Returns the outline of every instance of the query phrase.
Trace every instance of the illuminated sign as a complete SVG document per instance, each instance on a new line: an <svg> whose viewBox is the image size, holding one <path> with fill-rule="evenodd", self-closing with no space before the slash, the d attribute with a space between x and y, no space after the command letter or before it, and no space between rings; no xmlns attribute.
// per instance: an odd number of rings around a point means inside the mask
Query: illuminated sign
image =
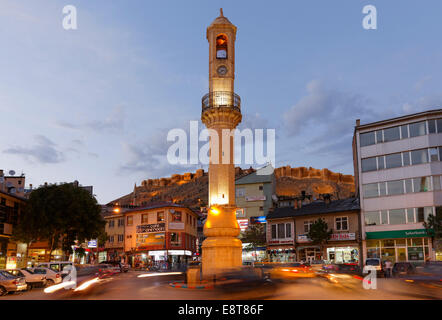
<svg viewBox="0 0 442 320"><path fill-rule="evenodd" d="M255 217L251 217L250 220L250 224L259 224L266 223L266 217L264 216L257 216Z"/></svg>
<svg viewBox="0 0 442 320"><path fill-rule="evenodd" d="M248 227L248 219L239 219L237 220L241 230L242 231L246 230Z"/></svg>
<svg viewBox="0 0 442 320"><path fill-rule="evenodd" d="M170 222L169 225L169 229L181 230L184 229L184 223L182 222Z"/></svg>
<svg viewBox="0 0 442 320"><path fill-rule="evenodd" d="M138 247L142 247L153 246L164 245L165 241L165 234L163 233L145 233L143 234L137 234L136 241L137 248Z"/></svg>
<svg viewBox="0 0 442 320"><path fill-rule="evenodd" d="M145 233L154 232L165 231L165 223L160 223L156 224L152 224L142 225L138 225L136 228L136 233Z"/></svg>
<svg viewBox="0 0 442 320"><path fill-rule="evenodd" d="M332 234L330 238L331 241L335 241L350 240L355 240L355 233L335 233L337 234Z"/></svg>
<svg viewBox="0 0 442 320"><path fill-rule="evenodd" d="M264 195L260 196L250 196L246 197L246 201L264 201L266 200L266 196Z"/></svg>
<svg viewBox="0 0 442 320"><path fill-rule="evenodd" d="M91 240L89 241L88 242L88 248L97 248L97 240Z"/></svg>

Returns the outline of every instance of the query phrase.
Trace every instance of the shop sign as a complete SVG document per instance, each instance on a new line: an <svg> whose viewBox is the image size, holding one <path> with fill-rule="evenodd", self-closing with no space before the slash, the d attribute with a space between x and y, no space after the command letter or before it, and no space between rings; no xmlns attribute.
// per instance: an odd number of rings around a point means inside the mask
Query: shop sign
<svg viewBox="0 0 442 320"><path fill-rule="evenodd" d="M312 240L310 239L309 239L307 235L298 235L297 238L297 242L309 242Z"/></svg>
<svg viewBox="0 0 442 320"><path fill-rule="evenodd" d="M237 208L236 211L236 217L245 217L245 210L242 208Z"/></svg>
<svg viewBox="0 0 442 320"><path fill-rule="evenodd" d="M246 197L246 201L264 201L266 200L266 196L264 195L260 196L250 196Z"/></svg>
<svg viewBox="0 0 442 320"><path fill-rule="evenodd" d="M138 225L136 228L136 233L145 233L154 232L165 231L165 223L160 223L156 224L152 224L142 225Z"/></svg>
<svg viewBox="0 0 442 320"><path fill-rule="evenodd" d="M431 236L427 233L426 229L416 229L414 230L397 230L393 231L371 232L366 232L366 238L369 239L383 239L404 238L426 237Z"/></svg>
<svg viewBox="0 0 442 320"><path fill-rule="evenodd" d="M175 229L180 230L184 229L184 223L182 222L170 222L169 225L169 229Z"/></svg>
<svg viewBox="0 0 442 320"><path fill-rule="evenodd" d="M248 227L248 219L238 219L237 221L241 230L241 231L245 231Z"/></svg>
<svg viewBox="0 0 442 320"><path fill-rule="evenodd" d="M165 234L163 233L147 233L143 234L137 234L136 240L136 244L139 250L142 247L164 245L165 241Z"/></svg>
<svg viewBox="0 0 442 320"><path fill-rule="evenodd" d="M336 241L351 240L355 240L355 233L335 233L337 234L332 234L330 238L330 241Z"/></svg>
<svg viewBox="0 0 442 320"><path fill-rule="evenodd" d="M266 223L266 216L257 216L255 217L251 217L250 220L250 224L261 224Z"/></svg>
<svg viewBox="0 0 442 320"><path fill-rule="evenodd" d="M268 243L273 245L274 244L293 244L293 240L271 240L269 241L268 242Z"/></svg>
<svg viewBox="0 0 442 320"><path fill-rule="evenodd" d="M97 248L97 240L91 240L89 241L88 242L88 248Z"/></svg>

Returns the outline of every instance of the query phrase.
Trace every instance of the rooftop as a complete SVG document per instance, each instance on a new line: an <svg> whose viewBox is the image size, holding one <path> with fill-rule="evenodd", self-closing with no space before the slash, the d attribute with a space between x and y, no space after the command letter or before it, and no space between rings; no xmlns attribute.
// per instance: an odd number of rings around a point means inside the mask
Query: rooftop
<svg viewBox="0 0 442 320"><path fill-rule="evenodd" d="M273 180L274 174L274 170L272 166L268 165L264 167L257 170L256 171L235 180L235 184L238 185L248 184L259 183L271 183Z"/></svg>
<svg viewBox="0 0 442 320"><path fill-rule="evenodd" d="M275 208L273 212L271 212L267 215L267 219L274 219L291 217L311 215L326 214L339 212L352 211L360 210L359 199L357 198L346 198L348 199L343 199L331 201L329 204L321 200L317 200L312 202L313 203L303 205L300 209L295 209L292 207L287 207Z"/></svg>

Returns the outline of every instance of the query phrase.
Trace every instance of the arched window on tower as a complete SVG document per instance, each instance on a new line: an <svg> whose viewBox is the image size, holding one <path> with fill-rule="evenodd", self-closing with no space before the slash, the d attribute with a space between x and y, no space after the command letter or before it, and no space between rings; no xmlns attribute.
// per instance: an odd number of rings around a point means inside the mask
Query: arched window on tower
<svg viewBox="0 0 442 320"><path fill-rule="evenodd" d="M217 36L216 41L216 58L219 59L227 59L227 36L223 34L221 34Z"/></svg>

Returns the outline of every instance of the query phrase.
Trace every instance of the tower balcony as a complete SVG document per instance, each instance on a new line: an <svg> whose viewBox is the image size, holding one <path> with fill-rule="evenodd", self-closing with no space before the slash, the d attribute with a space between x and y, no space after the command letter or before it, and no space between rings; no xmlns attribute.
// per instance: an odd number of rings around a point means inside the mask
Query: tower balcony
<svg viewBox="0 0 442 320"><path fill-rule="evenodd" d="M213 91L203 96L202 101L202 110L203 114L206 110L213 108L230 108L235 110L241 113L241 101L240 96L233 92L227 91Z"/></svg>

